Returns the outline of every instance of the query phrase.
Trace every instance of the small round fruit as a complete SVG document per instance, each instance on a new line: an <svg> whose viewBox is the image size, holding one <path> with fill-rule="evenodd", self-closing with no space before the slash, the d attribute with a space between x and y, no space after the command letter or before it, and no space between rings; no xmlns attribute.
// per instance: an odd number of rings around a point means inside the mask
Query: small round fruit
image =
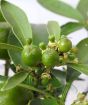
<svg viewBox="0 0 88 105"><path fill-rule="evenodd" d="M49 41L53 43L54 41L55 43L55 36L54 35L50 35L49 37Z"/></svg>
<svg viewBox="0 0 88 105"><path fill-rule="evenodd" d="M53 67L58 64L59 60L59 56L57 52L53 49L48 49L43 53L42 58L42 63L47 67Z"/></svg>
<svg viewBox="0 0 88 105"><path fill-rule="evenodd" d="M58 43L59 51L64 52L68 52L72 47L72 43L69 39L65 38L61 38L59 42Z"/></svg>
<svg viewBox="0 0 88 105"><path fill-rule="evenodd" d="M50 74L46 73L42 73L41 78L41 84L45 86L46 85L48 84L51 78Z"/></svg>
<svg viewBox="0 0 88 105"><path fill-rule="evenodd" d="M39 47L43 50L47 49L46 48L46 46L44 42L41 42L39 45Z"/></svg>
<svg viewBox="0 0 88 105"><path fill-rule="evenodd" d="M29 45L31 46L27 45L26 45L23 50L22 53L22 60L24 63L25 64L29 66L35 66L41 62L42 55L41 51L38 47L34 45Z"/></svg>
<svg viewBox="0 0 88 105"><path fill-rule="evenodd" d="M74 53L72 53L68 54L69 61L70 60L74 60L76 57Z"/></svg>
<svg viewBox="0 0 88 105"><path fill-rule="evenodd" d="M26 44L30 45L32 42L32 38L28 38L27 40L26 38Z"/></svg>

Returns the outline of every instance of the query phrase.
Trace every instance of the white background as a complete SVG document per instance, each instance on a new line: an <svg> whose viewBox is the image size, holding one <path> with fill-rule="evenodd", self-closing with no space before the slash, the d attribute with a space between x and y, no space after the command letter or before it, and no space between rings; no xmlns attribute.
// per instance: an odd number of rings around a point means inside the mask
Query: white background
<svg viewBox="0 0 88 105"><path fill-rule="evenodd" d="M62 16L57 15L47 10L41 6L35 1L37 0L7 0L12 3L13 3L23 9L26 14L28 18L30 23L34 23L39 24L46 23L50 20L57 20L60 25L62 25L66 23L72 21L76 21ZM70 92L69 93L67 100L66 105L70 105L71 102L73 102L71 101L75 99L78 92L81 92L87 89L88 87L88 77L84 75L80 76L86 79L84 80L86 81L81 82L77 81L74 82ZM80 30L73 33L69 35L69 37L72 41L75 46L81 39L82 39L88 36L87 33L87 32L84 28ZM75 8L76 8L77 4L78 4L79 0L61 0L67 3ZM0 74L3 74L4 68L3 63L4 65L4 61L2 62L1 60L0 64L0 68L3 70L0 72ZM10 72L10 75L12 75L12 72Z"/></svg>

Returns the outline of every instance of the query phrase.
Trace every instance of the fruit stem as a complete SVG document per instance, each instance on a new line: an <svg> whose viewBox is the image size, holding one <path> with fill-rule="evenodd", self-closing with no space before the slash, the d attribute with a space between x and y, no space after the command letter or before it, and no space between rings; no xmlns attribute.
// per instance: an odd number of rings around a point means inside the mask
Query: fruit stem
<svg viewBox="0 0 88 105"><path fill-rule="evenodd" d="M24 88L38 92L48 97L53 98L54 98L54 97L50 95L50 94L38 89L32 86L24 84L19 84L19 86Z"/></svg>
<svg viewBox="0 0 88 105"><path fill-rule="evenodd" d="M4 75L7 76L8 76L9 72L10 62L9 60L6 60L5 67L5 71Z"/></svg>

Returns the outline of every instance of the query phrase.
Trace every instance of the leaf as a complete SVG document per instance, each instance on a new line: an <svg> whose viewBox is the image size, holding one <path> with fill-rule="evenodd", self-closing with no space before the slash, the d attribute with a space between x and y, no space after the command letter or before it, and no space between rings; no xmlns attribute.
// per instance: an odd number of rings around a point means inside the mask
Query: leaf
<svg viewBox="0 0 88 105"><path fill-rule="evenodd" d="M83 16L86 22L87 20L88 22L88 0L80 0L78 5L77 8L79 11Z"/></svg>
<svg viewBox="0 0 88 105"><path fill-rule="evenodd" d="M30 104L31 105L36 105L34 104L39 105L58 105L57 100L55 99L37 99L33 100Z"/></svg>
<svg viewBox="0 0 88 105"><path fill-rule="evenodd" d="M53 12L63 16L67 16L66 17L75 19L79 21L84 21L83 17L82 16L79 11L73 8L69 5L59 0L37 0L41 5Z"/></svg>
<svg viewBox="0 0 88 105"><path fill-rule="evenodd" d="M0 75L0 84L2 84L6 81L8 77ZM0 88L1 88L1 87L0 86Z"/></svg>
<svg viewBox="0 0 88 105"><path fill-rule="evenodd" d="M60 38L60 34L61 30L59 24L55 21L49 21L47 25L47 28L49 35L54 35L56 40L58 41Z"/></svg>
<svg viewBox="0 0 88 105"><path fill-rule="evenodd" d="M25 67L25 66L21 59L21 55L22 51L20 50L19 52L15 50L16 51L12 50L8 50L9 55L11 59L15 65L15 66L20 65L23 67ZM11 31L8 38L8 43L12 45L19 46L17 47L22 47L19 41L14 35Z"/></svg>
<svg viewBox="0 0 88 105"><path fill-rule="evenodd" d="M62 99L64 103L66 100L67 95L69 90L71 86L73 81L77 79L80 74L81 73L72 68L68 66L67 65L67 69L66 80L66 84L63 89L62 94Z"/></svg>
<svg viewBox="0 0 88 105"><path fill-rule="evenodd" d="M1 8L0 10L0 22L4 22L5 20L1 12Z"/></svg>
<svg viewBox="0 0 88 105"><path fill-rule="evenodd" d="M0 29L5 29L9 30L10 28L9 24L6 22L0 22Z"/></svg>
<svg viewBox="0 0 88 105"><path fill-rule="evenodd" d="M40 42L45 42L46 45L48 42L48 34L47 29L45 24L32 24L31 27L32 25L33 38L33 44L39 45Z"/></svg>
<svg viewBox="0 0 88 105"><path fill-rule="evenodd" d="M25 80L28 75L28 73L26 72L20 72L16 74L8 79L7 80L1 89L1 91L3 91L11 89L15 87Z"/></svg>
<svg viewBox="0 0 88 105"><path fill-rule="evenodd" d="M74 22L70 22L68 23L67 23L62 26L61 27L61 35L68 35L73 32L78 30L84 27L81 23Z"/></svg>
<svg viewBox="0 0 88 105"><path fill-rule="evenodd" d="M32 32L31 27L25 14L21 9L14 5L4 0L1 0L1 9L4 16L6 20L11 26L16 36L22 45L24 45L26 43L26 39L28 38L32 38Z"/></svg>
<svg viewBox="0 0 88 105"><path fill-rule="evenodd" d="M13 50L14 52L14 50L17 51L22 51L23 48L21 47L16 46L5 43L0 43L0 49L1 49Z"/></svg>
<svg viewBox="0 0 88 105"><path fill-rule="evenodd" d="M0 43L7 43L8 36L9 32L9 27L7 23L5 22L0 22ZM9 57L7 51L3 49L0 49L0 59L9 59Z"/></svg>
<svg viewBox="0 0 88 105"><path fill-rule="evenodd" d="M56 78L62 85L65 85L66 81L66 72L58 70L53 69L52 72L52 73Z"/></svg>
<svg viewBox="0 0 88 105"><path fill-rule="evenodd" d="M79 62L79 63L88 64L88 38L86 38L82 40L77 44L78 51L77 55Z"/></svg>
<svg viewBox="0 0 88 105"><path fill-rule="evenodd" d="M66 81L68 82L72 82L78 78L78 77L81 73L80 72L75 70L76 69L69 67L71 66L67 66L67 70Z"/></svg>
<svg viewBox="0 0 88 105"><path fill-rule="evenodd" d="M69 66L78 71L87 75L88 75L88 64L70 64Z"/></svg>
<svg viewBox="0 0 88 105"><path fill-rule="evenodd" d="M0 105L26 105L28 103L30 95L30 91L28 91L28 90L21 87L15 87L15 88L5 91L0 91ZM3 85L3 83L0 83L0 89ZM5 80L2 81L5 82ZM20 98L20 96L21 96L21 97Z"/></svg>
<svg viewBox="0 0 88 105"><path fill-rule="evenodd" d="M41 100L41 103L44 105L58 105L57 100L55 99L44 99L46 100Z"/></svg>

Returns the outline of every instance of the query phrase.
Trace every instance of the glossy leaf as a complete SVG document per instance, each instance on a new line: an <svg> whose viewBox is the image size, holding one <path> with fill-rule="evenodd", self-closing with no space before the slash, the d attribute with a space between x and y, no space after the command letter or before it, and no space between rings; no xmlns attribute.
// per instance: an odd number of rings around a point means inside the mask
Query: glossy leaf
<svg viewBox="0 0 88 105"><path fill-rule="evenodd" d="M60 34L61 30L59 24L55 21L49 21L47 25L47 30L49 34L50 35L54 35L56 40L58 41L60 38Z"/></svg>
<svg viewBox="0 0 88 105"><path fill-rule="evenodd" d="M79 21L83 21L84 20L81 14L80 13L80 12L73 8L69 5L59 0L38 0L39 3L43 5L41 6L43 6L48 9L55 13L60 14L58 15L66 16L66 17L75 19Z"/></svg>
<svg viewBox="0 0 88 105"><path fill-rule="evenodd" d="M75 70L75 69L68 66L67 69L66 81L68 82L72 82L78 78L78 77L81 73L80 72Z"/></svg>
<svg viewBox="0 0 88 105"><path fill-rule="evenodd" d="M18 65L22 65L20 66L24 67L24 64L21 59L21 52L23 51L19 50L21 51L8 50L9 55L11 59L16 66ZM16 38L12 32L9 34L8 41L8 43L12 45L14 45L22 48L21 44L20 44L18 39Z"/></svg>
<svg viewBox="0 0 88 105"><path fill-rule="evenodd" d="M11 26L16 36L22 45L24 45L26 43L26 39L32 37L32 32L31 27L25 14L21 9L14 5L4 0L1 0L1 9L4 16L6 20Z"/></svg>
<svg viewBox="0 0 88 105"><path fill-rule="evenodd" d="M28 103L30 95L30 92L28 90L21 87L15 87L15 88L5 91L1 92L3 91L0 91L0 105L26 105ZM0 89L1 89L4 83L7 79L8 78L4 76L0 76ZM20 96L21 96L21 97L20 98Z"/></svg>
<svg viewBox="0 0 88 105"><path fill-rule="evenodd" d="M0 11L0 22L4 22L5 20L1 12L1 9Z"/></svg>
<svg viewBox="0 0 88 105"><path fill-rule="evenodd" d="M88 75L88 64L70 64L69 66L78 71L87 75Z"/></svg>
<svg viewBox="0 0 88 105"><path fill-rule="evenodd" d="M79 0L79 4L78 4L77 8L83 16L85 19L85 21L88 21L88 0Z"/></svg>
<svg viewBox="0 0 88 105"><path fill-rule="evenodd" d="M26 72L20 72L18 73L17 73L13 76L8 79L7 80L1 89L3 91L11 89L15 87L25 80L28 75L28 73Z"/></svg>
<svg viewBox="0 0 88 105"><path fill-rule="evenodd" d="M0 22L0 43L7 43L8 36L9 32L9 27L7 23L5 22ZM9 57L7 51L3 49L0 49L0 59L9 59Z"/></svg>
<svg viewBox="0 0 88 105"><path fill-rule="evenodd" d="M88 38L86 38L82 40L77 44L78 51L77 56L80 64L81 63L86 64L84 63L88 64Z"/></svg>
<svg viewBox="0 0 88 105"><path fill-rule="evenodd" d="M61 35L69 35L69 34L78 30L84 27L82 24L74 22L70 22L68 23L67 23L62 26L61 27Z"/></svg>
<svg viewBox="0 0 88 105"><path fill-rule="evenodd" d="M66 80L66 84L63 89L62 94L62 99L64 103L66 100L67 95L69 90L71 86L73 81L76 80L81 73L80 72L75 70L75 69L68 66L67 67Z"/></svg>
<svg viewBox="0 0 88 105"><path fill-rule="evenodd" d="M0 84L2 84L6 81L8 77L0 75ZM1 87L0 86L0 88L1 88Z"/></svg>
<svg viewBox="0 0 88 105"><path fill-rule="evenodd" d="M15 46L10 44L4 43L0 43L0 49L1 49L13 50L14 52L14 50L17 51L22 51L23 48L21 47Z"/></svg>
<svg viewBox="0 0 88 105"><path fill-rule="evenodd" d="M32 24L31 27L32 25L33 38L33 44L36 44L37 45L41 42L45 42L46 45L48 42L48 34L47 29L45 24Z"/></svg>
<svg viewBox="0 0 88 105"><path fill-rule="evenodd" d="M58 105L57 101L55 100L57 99L47 99L39 100L41 99L37 99L33 100L30 104L31 105L36 105L34 104L39 105Z"/></svg>
<svg viewBox="0 0 88 105"><path fill-rule="evenodd" d="M65 85L66 81L66 72L58 70L54 70L56 69L52 70L52 73L56 78L62 85Z"/></svg>
<svg viewBox="0 0 88 105"><path fill-rule="evenodd" d="M10 25L6 22L0 22L0 29L5 29L9 30L10 29Z"/></svg>

